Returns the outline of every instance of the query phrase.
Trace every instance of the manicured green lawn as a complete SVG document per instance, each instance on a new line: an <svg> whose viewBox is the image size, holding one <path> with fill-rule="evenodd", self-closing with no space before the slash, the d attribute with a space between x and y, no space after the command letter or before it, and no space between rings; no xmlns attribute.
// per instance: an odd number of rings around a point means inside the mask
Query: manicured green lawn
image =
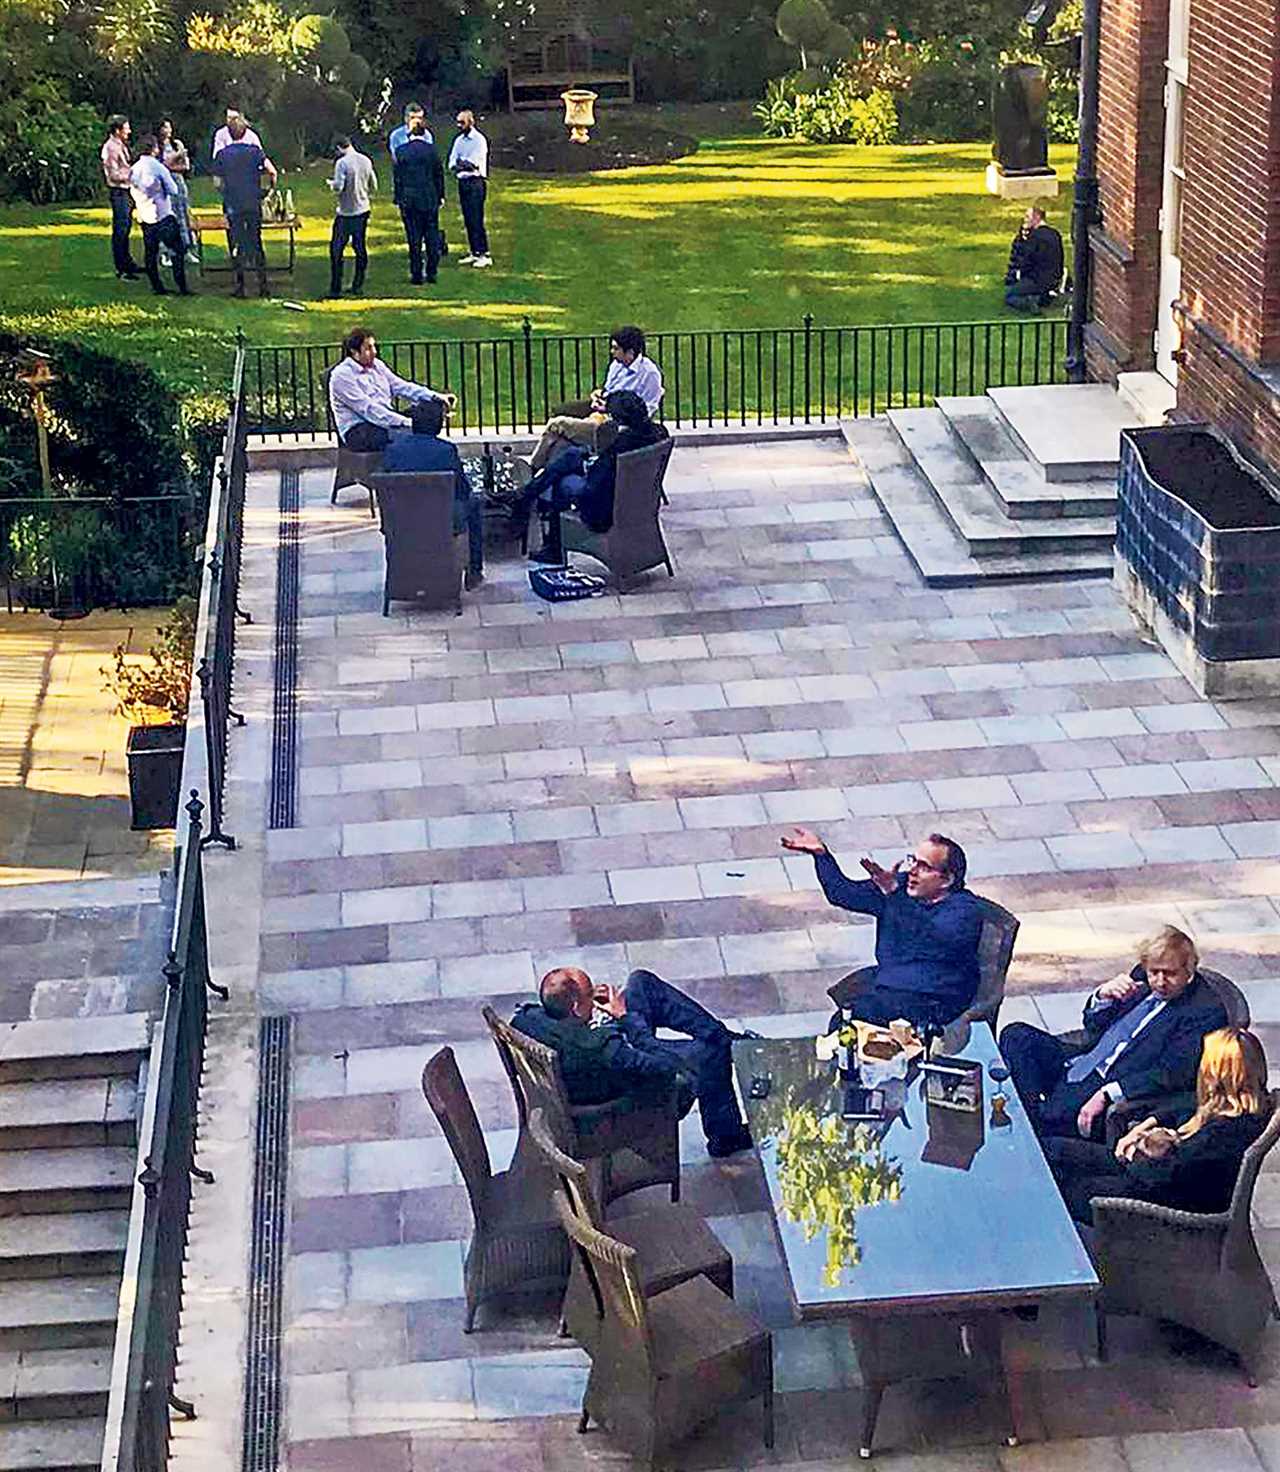
<svg viewBox="0 0 1280 1472"><path fill-rule="evenodd" d="M386 339L490 336L518 331L527 314L537 332L594 332L634 319L652 330L793 326L809 311L819 324L977 320L1005 317L999 285L1019 208L992 200L982 188L988 148L978 144L870 148L784 144L754 135L742 112L690 109L680 119L704 140L697 152L668 165L553 179L507 172L491 180L489 220L495 266L486 273L445 263L437 287L410 288L399 217L390 203L390 160L375 158L384 192L369 230L373 259L363 301L323 302L332 201L320 166L285 178L304 219L297 276L269 301L234 301L225 277L195 283L202 293L192 300L154 298L144 283L118 284L111 269L106 201L91 207L0 209L0 326L76 337L152 363L181 388L221 387L237 326L255 343L333 342L357 319ZM443 213L455 259L466 248L455 198ZM215 203L213 184L204 178L193 186L198 207ZM1071 169L1070 149L1058 148L1052 160L1065 184ZM1050 216L1066 234L1066 197Z"/></svg>

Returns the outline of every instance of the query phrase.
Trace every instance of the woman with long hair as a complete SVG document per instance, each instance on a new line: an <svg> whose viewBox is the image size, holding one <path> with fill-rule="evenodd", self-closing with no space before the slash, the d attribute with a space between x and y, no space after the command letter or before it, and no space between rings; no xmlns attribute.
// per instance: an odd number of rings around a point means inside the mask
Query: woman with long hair
<svg viewBox="0 0 1280 1472"><path fill-rule="evenodd" d="M190 201L186 178L191 169L190 157L182 141L175 137L173 124L170 118L162 118L157 125L155 135L160 144L161 161L170 172L178 186L178 195L174 205L183 244L189 259L199 262L190 221Z"/></svg>
<svg viewBox="0 0 1280 1472"><path fill-rule="evenodd" d="M1088 1225L1092 1219L1090 1200L1100 1196L1136 1198L1195 1213L1215 1213L1227 1210L1243 1155L1263 1131L1271 1112L1265 1053L1257 1037L1244 1028L1227 1027L1205 1036L1196 1082L1196 1109L1180 1125L1154 1114L1138 1123L1117 1142L1113 1153L1107 1145L1085 1140L1055 1139L1046 1142L1046 1155L1073 1218Z"/></svg>

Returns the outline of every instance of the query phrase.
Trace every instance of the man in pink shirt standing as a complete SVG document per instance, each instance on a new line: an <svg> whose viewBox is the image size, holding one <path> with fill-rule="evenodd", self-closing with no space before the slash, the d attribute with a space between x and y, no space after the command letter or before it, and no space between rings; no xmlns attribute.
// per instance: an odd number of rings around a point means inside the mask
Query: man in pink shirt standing
<svg viewBox="0 0 1280 1472"><path fill-rule="evenodd" d="M100 155L104 177L110 196L112 216L111 242L115 271L118 279L135 280L142 274L138 266L131 256L130 240L133 212L133 204L130 188L130 174L132 162L128 145L131 129L129 120L121 115L114 115L108 121L108 135L102 146Z"/></svg>

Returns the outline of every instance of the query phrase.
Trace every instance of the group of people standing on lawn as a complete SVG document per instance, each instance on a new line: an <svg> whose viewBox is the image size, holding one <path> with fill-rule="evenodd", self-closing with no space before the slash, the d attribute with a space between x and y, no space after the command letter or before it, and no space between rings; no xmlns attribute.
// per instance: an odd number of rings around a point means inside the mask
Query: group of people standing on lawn
<svg viewBox="0 0 1280 1472"><path fill-rule="evenodd" d="M160 264L170 264L178 294L190 295L185 273L187 260L199 261L186 183L193 161L167 118L134 145L131 120L120 114L110 118L100 158L112 209L112 255L117 278L132 281L146 274L156 294L168 294L159 273ZM246 274L256 274L259 296L269 296L262 236L262 183L275 187L279 173L239 109L230 106L214 137L209 167L220 188L237 297L245 295ZM410 102L389 141L393 175L393 198L401 214L407 243L410 283L417 286L434 282L444 245L439 216L446 196L445 175L422 105ZM368 268L367 233L378 182L375 164L346 135L336 139L334 172L328 183L336 198L330 242L330 298L342 295L345 257L349 247L355 260L350 292L362 292ZM485 219L489 146L469 109L457 113L457 133L448 156L447 169L454 177L469 247L459 264L485 269L492 265ZM130 239L135 213L143 231L144 262L141 268L133 258Z"/></svg>

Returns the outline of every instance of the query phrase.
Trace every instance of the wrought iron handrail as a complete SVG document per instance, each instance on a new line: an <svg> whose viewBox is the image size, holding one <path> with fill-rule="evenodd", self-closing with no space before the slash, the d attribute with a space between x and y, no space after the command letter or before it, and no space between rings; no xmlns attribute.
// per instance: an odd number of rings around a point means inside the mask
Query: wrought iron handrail
<svg viewBox="0 0 1280 1472"><path fill-rule="evenodd" d="M970 322L820 326L807 314L798 327L652 333L646 349L665 375L661 415L670 426L801 425L882 413L890 408L929 404L935 396L981 394L994 386L1065 382L1066 320L1057 316ZM532 434L564 403L583 399L604 380L609 361L609 335L536 335L527 318L520 334L494 338L380 342L379 353L397 375L458 396L450 427L456 432ZM342 358L339 343L245 346L245 411L252 433L276 439L333 432L322 376Z"/></svg>
<svg viewBox="0 0 1280 1472"><path fill-rule="evenodd" d="M250 622L238 603L246 487L248 426L245 405L245 350L242 343L237 345L222 455L216 471L217 489L213 547L208 559L209 584L205 647L196 671L203 699L211 826L203 841L235 849L235 838L223 830L229 722L244 725L244 717L232 707L237 618Z"/></svg>
<svg viewBox="0 0 1280 1472"><path fill-rule="evenodd" d="M139 1169L132 1207L117 1330L102 1463L103 1472L163 1472L168 1458L171 1408L193 1419L196 1408L174 1394L192 1176L211 1185L214 1177L196 1166L197 1110L206 1037L208 992L229 996L210 976L202 868L201 803L194 790L186 807L188 818L185 839L176 857L176 901L168 956L163 969L166 984L163 1009L152 1043L138 1150Z"/></svg>

